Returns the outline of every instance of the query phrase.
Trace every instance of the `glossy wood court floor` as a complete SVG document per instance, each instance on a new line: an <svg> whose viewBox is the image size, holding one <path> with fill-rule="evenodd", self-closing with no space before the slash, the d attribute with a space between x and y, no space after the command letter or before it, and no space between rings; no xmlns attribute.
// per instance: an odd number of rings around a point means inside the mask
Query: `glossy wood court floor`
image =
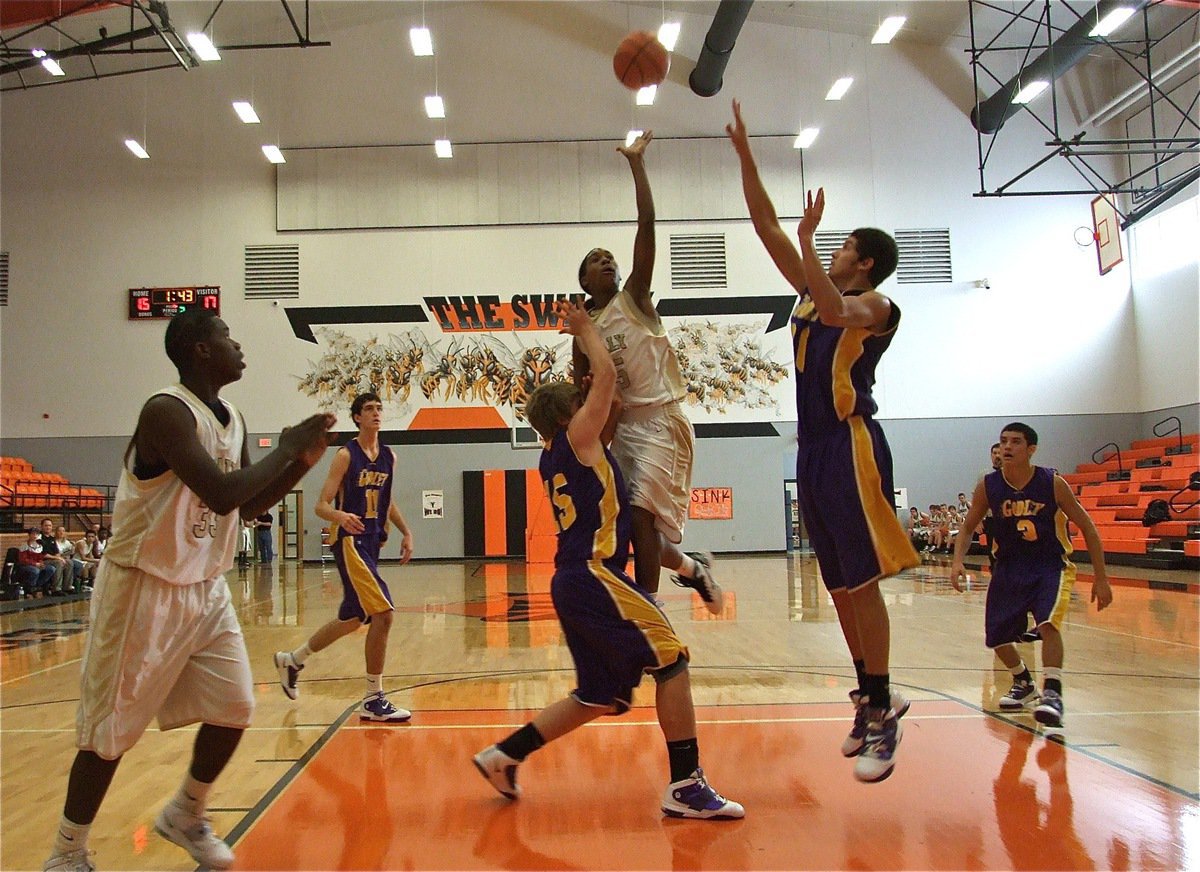
<svg viewBox="0 0 1200 872"><path fill-rule="evenodd" d="M361 725L353 712L364 686L361 631L308 660L295 703L279 691L272 652L297 646L336 611L341 586L331 565L253 567L228 574L259 684L255 721L211 797L214 827L234 845L240 869L1200 869L1198 575L1113 568L1115 603L1102 614L1089 604L1090 578L1084 563L1066 628L1066 744L1038 736L1031 716L993 713L1011 680L983 645L984 571L970 593L954 593L945 567L931 562L883 584L893 623L892 680L913 700L893 777L876 785L857 784L838 747L850 724L853 675L832 607L811 558L773 555L720 560L716 570L729 595L725 614L712 618L691 592L663 582L666 611L691 651L702 763L714 787L747 807L742 822L665 820L657 805L668 776L665 749L653 715L653 682L644 681L631 713L595 722L534 754L521 768L522 800L504 801L476 772L469 757L572 689L572 665L549 604L549 568L519 564L429 563L383 567L397 603L385 684L395 702L415 712L409 725ZM72 756L79 659L87 626L86 602L7 613L0 621L0 870L41 869L57 824ZM193 870L188 855L153 833L153 817L181 780L195 729L162 733L153 727L123 762L90 839L100 870ZM1037 646L1023 646L1026 661L1038 660Z"/></svg>

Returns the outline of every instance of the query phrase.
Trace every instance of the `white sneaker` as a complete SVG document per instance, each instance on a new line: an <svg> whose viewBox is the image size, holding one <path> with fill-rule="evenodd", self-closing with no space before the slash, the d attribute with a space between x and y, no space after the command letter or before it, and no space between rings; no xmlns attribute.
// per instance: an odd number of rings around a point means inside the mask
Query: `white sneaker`
<svg viewBox="0 0 1200 872"><path fill-rule="evenodd" d="M696 575L692 577L676 574L672 576L673 582L680 586L691 588L697 592L710 612L715 615L721 614L724 607L724 599L723 590L713 576L711 569L713 561L712 555L707 552L686 552L687 556L692 558L695 564Z"/></svg>
<svg viewBox="0 0 1200 872"><path fill-rule="evenodd" d="M521 796L521 790L516 781L516 772L519 762L501 751L497 745L493 745L474 755L473 761L480 772L499 793L508 798L515 800Z"/></svg>
<svg viewBox="0 0 1200 872"><path fill-rule="evenodd" d="M294 700L298 698L298 674L304 667L296 663L291 652L280 651L275 653L274 661L279 677L280 686L289 699Z"/></svg>
<svg viewBox="0 0 1200 872"><path fill-rule="evenodd" d="M161 836L185 849L200 866L220 870L226 869L233 864L234 854L227 844L213 833L209 819L205 816L192 814L181 808L172 801L166 805L155 820L155 829Z"/></svg>
<svg viewBox="0 0 1200 872"><path fill-rule="evenodd" d="M669 784L661 801L661 809L665 815L678 818L711 819L719 820L744 818L745 814L744 808L741 804L727 799L713 789L707 782L702 770L698 767L689 778Z"/></svg>
<svg viewBox="0 0 1200 872"><path fill-rule="evenodd" d="M850 692L850 698L856 709L854 724L851 730L843 742L841 749L843 756L850 757L858 756L865 746L868 729L868 708L865 699L858 690ZM891 689L890 694L893 708L897 718L903 717L909 709L911 704L898 690Z"/></svg>
<svg viewBox="0 0 1200 872"><path fill-rule="evenodd" d="M70 851L52 856L42 865L43 872L95 872L95 867L90 860L91 852L84 848Z"/></svg>

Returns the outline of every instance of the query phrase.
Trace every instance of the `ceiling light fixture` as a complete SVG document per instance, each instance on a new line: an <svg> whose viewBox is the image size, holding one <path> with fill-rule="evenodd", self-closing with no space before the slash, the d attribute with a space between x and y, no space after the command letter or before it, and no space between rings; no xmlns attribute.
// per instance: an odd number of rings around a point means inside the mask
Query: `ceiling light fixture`
<svg viewBox="0 0 1200 872"><path fill-rule="evenodd" d="M1013 98L1011 103L1023 105L1030 102L1045 90L1049 86L1049 82L1044 80L1035 80L1023 86Z"/></svg>
<svg viewBox="0 0 1200 872"><path fill-rule="evenodd" d="M410 41L414 55L419 57L428 56L432 56L434 52L431 33L427 27L414 27L410 29Z"/></svg>
<svg viewBox="0 0 1200 872"><path fill-rule="evenodd" d="M813 127L802 129L796 138L793 147L797 149L804 149L810 147L815 141L819 133L819 128Z"/></svg>
<svg viewBox="0 0 1200 872"><path fill-rule="evenodd" d="M1107 37L1134 14L1134 9L1127 7L1119 7L1106 14L1089 33L1089 37Z"/></svg>
<svg viewBox="0 0 1200 872"><path fill-rule="evenodd" d="M625 140L625 146L627 147L631 146L638 137L642 136L644 131L639 129L631 129L627 134Z"/></svg>
<svg viewBox="0 0 1200 872"><path fill-rule="evenodd" d="M282 164L286 162L281 150L275 145L265 145L261 147L263 153L271 164Z"/></svg>
<svg viewBox="0 0 1200 872"><path fill-rule="evenodd" d="M872 44L889 44L906 21L906 16L893 16L885 19L881 24L871 40Z"/></svg>
<svg viewBox="0 0 1200 872"><path fill-rule="evenodd" d="M437 139L435 142L435 153L438 158L447 159L452 157L452 145L450 139Z"/></svg>
<svg viewBox="0 0 1200 872"><path fill-rule="evenodd" d="M424 105L427 116L432 119L436 119L445 118L445 110L443 98L438 95L432 95L424 97Z"/></svg>
<svg viewBox="0 0 1200 872"><path fill-rule="evenodd" d="M243 123L250 124L260 123L260 120L251 104L246 101L233 101L232 105L236 113Z"/></svg>
<svg viewBox="0 0 1200 872"><path fill-rule="evenodd" d="M826 101L836 101L841 99L848 91L854 80L852 77L843 77L835 81L825 97Z"/></svg>
<svg viewBox="0 0 1200 872"><path fill-rule="evenodd" d="M653 105L656 95L657 89L657 85L648 85L638 90L636 96L636 105L643 106Z"/></svg>
<svg viewBox="0 0 1200 872"><path fill-rule="evenodd" d="M126 147L137 157L140 159L148 159L149 156L143 146L133 139L129 139L125 140Z"/></svg>
<svg viewBox="0 0 1200 872"><path fill-rule="evenodd" d="M194 50L201 61L216 61L220 60L220 54L208 36L202 32L193 32L187 34L187 40Z"/></svg>
<svg viewBox="0 0 1200 872"><path fill-rule="evenodd" d="M659 29L657 35L658 40L669 52L674 50L676 44L681 30L681 24L678 22L664 22Z"/></svg>
<svg viewBox="0 0 1200 872"><path fill-rule="evenodd" d="M38 48L30 50L33 57L41 59L42 66L53 76L64 76L65 74L61 67L55 59L48 57L46 52Z"/></svg>

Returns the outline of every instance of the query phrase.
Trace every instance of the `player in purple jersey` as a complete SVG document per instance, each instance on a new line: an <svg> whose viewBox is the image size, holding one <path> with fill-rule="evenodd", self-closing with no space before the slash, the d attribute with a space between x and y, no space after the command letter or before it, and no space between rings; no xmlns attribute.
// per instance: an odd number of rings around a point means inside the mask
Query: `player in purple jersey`
<svg viewBox="0 0 1200 872"><path fill-rule="evenodd" d="M844 756L858 756L854 777L870 783L891 775L908 701L889 687L890 620L878 582L920 561L895 512L891 453L881 426L872 418L877 409L872 393L876 368L900 322L900 308L875 288L893 273L899 257L893 237L876 228L857 228L833 254L827 272L816 253L813 237L824 211L824 190L811 194L798 229L800 251L781 228L773 205L759 177L738 102L733 102L734 121L725 128L740 159L743 191L755 230L780 272L800 296L792 317L798 427L797 477L800 506L825 585L832 596L859 685L849 694L855 707L855 722L841 749Z"/></svg>
<svg viewBox="0 0 1200 872"><path fill-rule="evenodd" d="M382 680L393 613L392 597L377 568L381 548L386 539L389 520L401 531L401 564L409 562L413 551L413 538L406 520L391 499L395 455L389 447L379 442L383 405L377 394L365 392L354 399L350 415L359 428L357 436L336 453L315 510L318 516L330 522L334 556L345 591L337 617L318 629L303 646L291 652L277 652L274 657L282 689L291 700L298 697L298 676L308 657L366 624L368 628L365 649L367 687L359 712L361 720L385 722L407 721L412 713L389 702L383 690Z"/></svg>
<svg viewBox="0 0 1200 872"><path fill-rule="evenodd" d="M559 307L564 332L573 335L591 363L591 386L585 400L574 383L560 382L540 386L527 402L526 415L545 442L539 468L547 487L559 531L551 596L576 668L577 688L566 698L547 706L529 723L472 758L479 771L505 798L518 799L517 767L531 752L602 715L626 713L643 674L649 672L656 681L656 712L667 746L672 779L661 800L662 813L674 817L721 819L744 817L744 808L713 791L701 770L688 666L688 652L651 596L624 573L630 546L630 507L619 467L601 440L613 406L617 370L597 329L582 306L565 303Z"/></svg>
<svg viewBox="0 0 1200 872"><path fill-rule="evenodd" d="M994 651L1014 677L1014 685L998 703L1001 710L1016 712L1035 705L1035 719L1051 733L1060 734L1063 726L1062 673L1064 646L1061 632L1075 578L1075 568L1069 559L1072 549L1066 521L1074 522L1084 536L1095 577L1090 598L1102 610L1113 601L1106 573L1102 543L1093 522L1075 498L1068 483L1053 470L1030 463L1038 444L1037 433L1027 425L1016 421L1004 427L1000 437L1002 467L984 477L976 487L963 529L973 529L990 509L993 516L991 545L995 562L985 608L985 644ZM1030 612L1042 641L1044 687L1040 697L1014 643L1025 633ZM951 577L956 590L963 590L963 559L970 540L963 536L956 542Z"/></svg>

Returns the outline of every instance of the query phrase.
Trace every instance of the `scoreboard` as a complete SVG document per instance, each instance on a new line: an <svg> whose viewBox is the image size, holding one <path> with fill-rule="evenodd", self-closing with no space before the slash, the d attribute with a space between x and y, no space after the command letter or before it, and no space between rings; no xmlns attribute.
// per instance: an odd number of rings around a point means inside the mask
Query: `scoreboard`
<svg viewBox="0 0 1200 872"><path fill-rule="evenodd" d="M155 319L168 319L188 309L198 307L212 310L215 314L220 315L220 289L216 286L195 286L189 287L154 288L130 288L128 302L130 320Z"/></svg>

